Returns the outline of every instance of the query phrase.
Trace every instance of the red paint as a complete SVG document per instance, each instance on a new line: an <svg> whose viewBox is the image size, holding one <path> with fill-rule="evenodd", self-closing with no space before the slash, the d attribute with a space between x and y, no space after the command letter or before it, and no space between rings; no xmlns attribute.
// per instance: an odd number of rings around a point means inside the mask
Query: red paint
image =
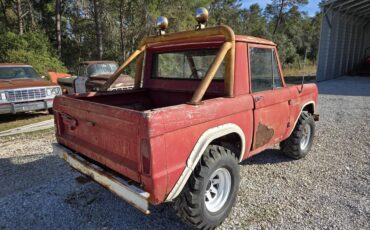
<svg viewBox="0 0 370 230"><path fill-rule="evenodd" d="M254 46L276 48L274 43L264 39L242 36L236 37L234 98L225 98L223 81L216 81L212 82L205 96L202 104L196 106L187 104L201 81L151 79L151 59L153 52L201 48L211 48L220 47L224 40L220 36L183 42L179 41L150 45L146 52L144 74L144 89L120 92L100 93L93 93L74 96L62 96L55 98L54 107L57 129L57 138L58 142L102 164L124 176L142 184L144 189L150 193L150 203L157 204L163 202L178 180L183 171L190 154L201 135L209 129L227 123L234 123L242 129L246 138L244 159L253 155L281 141L289 136L304 104L311 101L316 104L318 91L316 85L312 84L305 85L300 93L300 86L286 86L284 82L282 88L256 93L251 92L250 81L249 60L247 46ZM263 145L256 147L256 135L259 123L263 125L260 131L267 133L269 138ZM262 96L263 100L255 102L257 98ZM151 166L149 171L144 167ZM270 129L274 130L271 135Z"/></svg>

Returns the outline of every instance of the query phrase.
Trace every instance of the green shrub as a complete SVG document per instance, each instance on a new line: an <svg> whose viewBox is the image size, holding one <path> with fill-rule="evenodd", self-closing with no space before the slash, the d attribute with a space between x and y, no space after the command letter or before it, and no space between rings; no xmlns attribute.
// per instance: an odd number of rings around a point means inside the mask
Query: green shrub
<svg viewBox="0 0 370 230"><path fill-rule="evenodd" d="M12 32L8 32L3 34L0 38L0 62L15 63L22 63L32 65L39 74L46 76L48 71L67 72L67 68L62 63L54 52L47 37L43 33L38 31L39 32L30 32L23 35L16 34Z"/></svg>

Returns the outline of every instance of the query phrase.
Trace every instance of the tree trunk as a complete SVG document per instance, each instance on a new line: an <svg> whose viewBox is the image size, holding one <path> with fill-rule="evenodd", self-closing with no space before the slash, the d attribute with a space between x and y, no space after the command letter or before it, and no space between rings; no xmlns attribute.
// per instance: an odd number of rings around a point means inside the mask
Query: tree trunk
<svg viewBox="0 0 370 230"><path fill-rule="evenodd" d="M63 0L56 0L55 6L56 24L56 33L57 51L60 58L61 55L61 21L61 1Z"/></svg>
<svg viewBox="0 0 370 230"><path fill-rule="evenodd" d="M102 60L103 52L102 35L101 20L100 7L99 0L94 0L94 13L95 19L96 35L98 52L98 56L99 60Z"/></svg>
<svg viewBox="0 0 370 230"><path fill-rule="evenodd" d="M123 58L124 61L125 59L125 42L124 25L123 21L124 19L123 4L123 0L121 0L120 5L119 13L120 27L120 45L121 51Z"/></svg>
<svg viewBox="0 0 370 230"><path fill-rule="evenodd" d="M36 25L34 17L34 14L32 2L29 0L28 1L29 11L31 23L31 28L32 30L35 29Z"/></svg>
<svg viewBox="0 0 370 230"><path fill-rule="evenodd" d="M23 24L22 13L21 4L21 0L17 0L16 5L17 3L17 12L18 24L19 34L22 35L23 35Z"/></svg>
<svg viewBox="0 0 370 230"><path fill-rule="evenodd" d="M4 21L5 25L8 29L9 26L9 23L6 12L6 7L3 1L1 0L0 1L1 6L3 13L4 17Z"/></svg>
<svg viewBox="0 0 370 230"><path fill-rule="evenodd" d="M279 13L276 24L275 25L274 32L273 30L273 35L275 34L280 24L282 17L282 13L284 8L284 4L285 4L284 0L282 0L280 7Z"/></svg>

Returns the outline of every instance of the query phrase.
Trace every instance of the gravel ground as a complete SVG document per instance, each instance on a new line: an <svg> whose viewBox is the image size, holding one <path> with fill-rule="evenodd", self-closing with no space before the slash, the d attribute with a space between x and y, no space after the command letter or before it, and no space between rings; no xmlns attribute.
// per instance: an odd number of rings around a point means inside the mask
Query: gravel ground
<svg viewBox="0 0 370 230"><path fill-rule="evenodd" d="M236 205L228 218L219 229L370 229L370 120L370 78L347 77L320 83L320 121L317 125L314 145L310 153L305 159L296 161L286 158L276 149L270 149L244 162L241 167L241 184ZM157 229L190 229L177 219L169 204L152 207L152 215L145 216L96 184L85 180L67 166L53 154L51 143L55 142L52 130L44 132L0 139L0 229Z"/></svg>

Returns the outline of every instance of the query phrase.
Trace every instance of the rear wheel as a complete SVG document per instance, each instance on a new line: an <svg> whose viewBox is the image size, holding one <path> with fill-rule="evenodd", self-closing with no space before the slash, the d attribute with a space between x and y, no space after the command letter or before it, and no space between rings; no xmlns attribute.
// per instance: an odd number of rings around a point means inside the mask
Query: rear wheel
<svg viewBox="0 0 370 230"><path fill-rule="evenodd" d="M190 225L199 229L213 229L222 223L226 218L235 202L240 181L238 159L235 154L230 150L221 146L215 145L210 145L205 152L179 197L176 199L175 208L177 215Z"/></svg>
<svg viewBox="0 0 370 230"><path fill-rule="evenodd" d="M315 129L315 123L312 114L308 113L307 111L303 111L301 114L299 119L290 137L284 141L280 145L282 150L284 154L292 158L296 159L300 159L306 156L310 150L312 145Z"/></svg>

